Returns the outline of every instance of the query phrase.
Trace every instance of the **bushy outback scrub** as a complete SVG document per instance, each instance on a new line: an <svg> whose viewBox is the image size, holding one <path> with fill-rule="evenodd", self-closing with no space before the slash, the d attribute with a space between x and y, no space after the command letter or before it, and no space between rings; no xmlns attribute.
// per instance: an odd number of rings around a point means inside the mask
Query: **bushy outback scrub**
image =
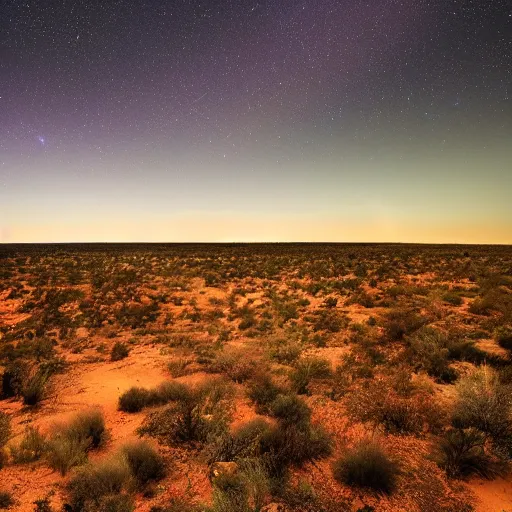
<svg viewBox="0 0 512 512"><path fill-rule="evenodd" d="M512 458L512 385L502 383L497 372L484 365L460 380L456 385L457 397L452 413L451 425L446 431L436 451L437 460L450 477L462 477L474 474L491 478L503 472Z"/></svg>
<svg viewBox="0 0 512 512"><path fill-rule="evenodd" d="M214 472L212 480L216 491L216 503L231 503L229 510L260 510L257 508L251 508L251 504L262 503L265 495L269 493L282 498L287 494L290 485L288 477L291 469L300 467L306 463L327 457L332 452L332 440L320 426L311 423L311 411L304 401L294 394L278 394L268 406L268 412L275 420L274 424L262 418L248 422L231 432L227 429L210 437L205 449L207 460L211 468L222 468L218 476ZM222 467L229 467L229 474L223 474Z"/></svg>
<svg viewBox="0 0 512 512"><path fill-rule="evenodd" d="M205 443L210 436L226 429L230 419L233 394L233 386L221 378L211 378L195 386L178 385L179 387L172 387L172 395L166 394L166 403L170 404L162 409L149 414L139 431L140 434L147 434L156 438L165 444L184 444Z"/></svg>
<svg viewBox="0 0 512 512"><path fill-rule="evenodd" d="M93 464L89 463L76 470L69 481L67 488L69 499L68 507L72 512L101 511L109 511L128 512L134 510L133 493L143 491L150 485L162 479L167 473L166 463L160 454L150 445L144 441L137 441L122 446L118 452L104 460Z"/></svg>
<svg viewBox="0 0 512 512"><path fill-rule="evenodd" d="M100 410L93 409L86 411L80 412L73 417L68 423L55 426L52 434L47 442L47 456L50 467L64 475L73 467L84 463L87 459L87 452L93 449L99 448L106 440L107 433L103 416Z"/></svg>
<svg viewBox="0 0 512 512"><path fill-rule="evenodd" d="M346 485L360 487L378 493L390 494L395 490L396 486L397 478L400 472L398 464L390 457L377 441L368 439L360 442L351 448L345 451L341 457L337 459L333 465L333 474L336 480Z"/></svg>

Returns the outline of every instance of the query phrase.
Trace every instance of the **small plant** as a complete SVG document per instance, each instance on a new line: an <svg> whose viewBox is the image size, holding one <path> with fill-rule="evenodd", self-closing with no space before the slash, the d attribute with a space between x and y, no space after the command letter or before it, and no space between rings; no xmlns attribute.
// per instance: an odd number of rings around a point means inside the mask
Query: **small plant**
<svg viewBox="0 0 512 512"><path fill-rule="evenodd" d="M396 486L396 480L399 472L397 464L389 458L379 445L372 441L363 441L347 452L333 464L333 474L336 480L347 485L360 487L369 489L378 493L383 493L388 494L392 493Z"/></svg>
<svg viewBox="0 0 512 512"><path fill-rule="evenodd" d="M132 474L136 481L139 488L142 488L152 481L157 481L165 476L165 464L163 459L155 449L146 442L133 442L122 447L121 451L127 462Z"/></svg>
<svg viewBox="0 0 512 512"><path fill-rule="evenodd" d="M48 442L48 457L50 465L53 469L57 470L64 476L72 467L84 463L87 459L87 451L92 448L96 448L102 445L106 437L106 431L103 416L100 410L91 410L78 413L68 424L57 426L55 433Z"/></svg>
<svg viewBox="0 0 512 512"><path fill-rule="evenodd" d="M123 343L118 341L114 345L111 351L110 358L111 356L111 361L116 362L114 361L119 361L129 356L129 349L126 344Z"/></svg>
<svg viewBox="0 0 512 512"><path fill-rule="evenodd" d="M123 492L128 486L131 476L129 467L123 457L117 457L95 464L89 464L80 469L69 482L67 487L70 497L70 508L75 512L85 512L89 510L110 510L123 511L133 510L130 498L120 498ZM114 502L115 504L123 503L123 508L113 507Z"/></svg>
<svg viewBox="0 0 512 512"><path fill-rule="evenodd" d="M6 413L0 410L0 448L4 447L11 435L11 420L10 416Z"/></svg>
<svg viewBox="0 0 512 512"><path fill-rule="evenodd" d="M252 402L256 405L256 412L259 414L267 414L269 411L269 407L274 400L278 397L278 395L283 393L282 389L272 381L272 378L267 374L263 373L254 377L254 379L249 383L248 390L248 396Z"/></svg>
<svg viewBox="0 0 512 512"><path fill-rule="evenodd" d="M485 452L485 435L475 429L449 429L442 438L436 454L437 462L446 472L449 478L454 478L463 477L475 474L485 478L495 477L498 472L497 467Z"/></svg>
<svg viewBox="0 0 512 512"><path fill-rule="evenodd" d="M295 370L291 373L290 378L293 390L299 394L308 394L308 385L312 379L323 378L329 377L331 373L330 361L316 357L310 357L299 360L295 366Z"/></svg>
<svg viewBox="0 0 512 512"><path fill-rule="evenodd" d="M152 405L153 398L149 390L139 387L132 387L121 395L119 398L119 402L118 407L120 411L131 413L139 412L145 407Z"/></svg>
<svg viewBox="0 0 512 512"><path fill-rule="evenodd" d="M289 394L291 395L279 395L275 401L271 404L270 409L271 415L278 419L283 425L288 425L295 426L308 424L311 416L311 411L305 402L295 395Z"/></svg>
<svg viewBox="0 0 512 512"><path fill-rule="evenodd" d="M407 335L411 334L426 323L425 319L419 315L414 310L408 309L395 309L390 311L386 316L385 331L388 339L392 341L400 341Z"/></svg>
<svg viewBox="0 0 512 512"><path fill-rule="evenodd" d="M507 457L512 457L512 411L511 390L510 386L501 384L497 373L488 367L483 367L477 369L472 373L461 379L457 386L458 398L454 406L452 424L457 428L473 428L479 430L492 442L493 448L497 454Z"/></svg>
<svg viewBox="0 0 512 512"><path fill-rule="evenodd" d="M59 472L63 477L73 467L84 463L87 459L88 442L85 440L81 440L61 434L53 437L48 443L48 461L51 468Z"/></svg>
<svg viewBox="0 0 512 512"><path fill-rule="evenodd" d="M32 406L37 405L44 398L46 390L46 386L49 379L49 375L46 371L37 370L31 375L22 387L21 394L23 398L23 402L25 405Z"/></svg>
<svg viewBox="0 0 512 512"><path fill-rule="evenodd" d="M496 329L494 336L498 344L504 349L512 351L512 328L508 327L501 327Z"/></svg>
<svg viewBox="0 0 512 512"><path fill-rule="evenodd" d="M40 459L47 451L47 441L45 436L41 434L38 428L30 426L27 426L24 436L19 445L10 447L10 450L14 463L19 464L32 462Z"/></svg>
<svg viewBox="0 0 512 512"><path fill-rule="evenodd" d="M7 509L14 505L16 503L15 502L10 492L6 491L0 491L0 509Z"/></svg>

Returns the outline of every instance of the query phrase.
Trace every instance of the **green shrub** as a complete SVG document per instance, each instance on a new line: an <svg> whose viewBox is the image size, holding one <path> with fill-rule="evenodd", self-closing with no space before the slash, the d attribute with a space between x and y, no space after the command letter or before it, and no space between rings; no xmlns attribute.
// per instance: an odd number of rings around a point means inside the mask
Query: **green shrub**
<svg viewBox="0 0 512 512"><path fill-rule="evenodd" d="M282 364L291 364L298 359L302 351L302 345L297 342L278 339L272 342L269 348L269 354L270 358Z"/></svg>
<svg viewBox="0 0 512 512"><path fill-rule="evenodd" d="M22 388L21 393L24 405L32 406L37 405L44 398L46 391L46 386L49 379L49 374L44 371L38 370L28 377Z"/></svg>
<svg viewBox="0 0 512 512"><path fill-rule="evenodd" d="M289 395L279 395L270 407L270 413L284 425L300 426L309 423L311 415L311 411L305 402L296 395L291 394Z"/></svg>
<svg viewBox="0 0 512 512"><path fill-rule="evenodd" d="M508 327L501 327L497 328L494 334L495 339L499 345L503 348L507 350L512 350L512 328Z"/></svg>
<svg viewBox="0 0 512 512"><path fill-rule="evenodd" d="M229 399L233 394L233 388L221 379L210 379L197 386L174 388L178 392L175 403L161 411L157 411L149 415L140 429L138 433L151 435L160 439L167 444L197 442L204 443L210 435L221 432L227 428L229 413Z"/></svg>
<svg viewBox="0 0 512 512"><path fill-rule="evenodd" d="M233 475L221 475L215 479L214 483L213 504L213 512L250 512L251 510L248 503L249 495L247 487L243 477L239 474Z"/></svg>
<svg viewBox="0 0 512 512"><path fill-rule="evenodd" d="M475 474L485 478L486 477L493 478L497 473L497 466L492 461L485 451L485 435L481 432L475 429L449 429L444 435L440 442L436 455L437 462L446 472L449 478L453 478L464 477Z"/></svg>
<svg viewBox="0 0 512 512"><path fill-rule="evenodd" d="M120 342L116 342L111 351L110 358L111 356L111 361L119 361L129 356L129 349L125 343Z"/></svg>
<svg viewBox="0 0 512 512"><path fill-rule="evenodd" d="M439 381L448 383L452 382L457 378L457 374L449 365L449 356L448 341L446 336L438 330L426 327L419 330L409 339L409 356L413 365L418 369L424 370L429 375L435 378Z"/></svg>
<svg viewBox="0 0 512 512"><path fill-rule="evenodd" d="M114 503L116 507L121 503L126 504L125 499L115 498L114 501L110 501L114 496L118 496L127 488L131 477L130 470L124 458L119 457L106 460L96 464L89 464L78 470L68 483L67 488L70 497L70 501L69 505L74 512L85 512L91 510L130 510L124 508L114 508Z"/></svg>
<svg viewBox="0 0 512 512"><path fill-rule="evenodd" d="M291 373L290 378L293 390L299 394L308 394L308 385L312 379L323 378L329 377L331 373L330 361L316 357L308 357L298 361L293 372Z"/></svg>
<svg viewBox="0 0 512 512"><path fill-rule="evenodd" d="M11 427L11 420L10 416L6 413L0 410L0 449L6 444L10 437L12 432Z"/></svg>
<svg viewBox="0 0 512 512"><path fill-rule="evenodd" d="M411 334L425 324L426 320L411 309L393 309L387 313L384 326L387 338L393 341L400 341L407 335Z"/></svg>
<svg viewBox="0 0 512 512"><path fill-rule="evenodd" d="M454 292L446 292L442 297L443 301L447 303L455 306L459 306L463 303L463 299L462 298L458 293Z"/></svg>
<svg viewBox="0 0 512 512"><path fill-rule="evenodd" d="M59 472L63 477L73 467L84 463L87 459L87 452L89 444L88 440L81 440L74 437L69 437L63 433L59 433L51 438L48 443L48 461L51 468Z"/></svg>
<svg viewBox="0 0 512 512"><path fill-rule="evenodd" d="M396 486L396 480L399 473L397 464L389 458L379 445L371 441L363 441L347 452L333 464L333 475L336 480L347 485L360 487L369 489L378 493L383 493L388 494L392 493Z"/></svg>
<svg viewBox="0 0 512 512"><path fill-rule="evenodd" d="M121 395L118 402L118 407L120 411L131 413L139 412L144 408L153 404L153 398L151 392L145 388L137 387L132 387Z"/></svg>
<svg viewBox="0 0 512 512"><path fill-rule="evenodd" d="M162 479L165 475L165 464L163 459L157 451L146 442L133 442L122 447L122 453L126 460L133 476L135 479L139 488L142 488L150 482Z"/></svg>
<svg viewBox="0 0 512 512"><path fill-rule="evenodd" d="M460 380L456 387L458 396L454 406L452 424L457 428L474 428L485 434L492 442L495 451L507 457L512 457L512 388L508 385L501 384L498 373L487 367L482 367Z"/></svg>
<svg viewBox="0 0 512 512"><path fill-rule="evenodd" d="M321 428L317 426L305 425L300 428L293 426L288 426L278 425L263 435L261 441L261 453L268 472L271 477L278 480L282 480L285 476L290 466L301 467L305 462L318 460L326 457L330 455L332 451L332 442L330 436Z"/></svg>
<svg viewBox="0 0 512 512"><path fill-rule="evenodd" d="M48 442L48 457L50 466L64 475L73 467L84 463L87 459L87 451L92 448L96 448L102 445L106 437L106 431L103 416L100 410L93 409L88 411L79 412L68 424L57 426L54 434Z"/></svg>
<svg viewBox="0 0 512 512"><path fill-rule="evenodd" d="M133 413L141 411L143 408L158 405L163 405L170 402L184 400L188 398L189 390L184 384L174 381L167 381L162 383L154 389L149 389L138 387L132 387L120 396L118 406L119 410L126 412Z"/></svg>
<svg viewBox="0 0 512 512"><path fill-rule="evenodd" d="M14 463L19 464L32 462L40 459L47 451L47 441L45 436L41 434L38 428L30 426L27 426L24 436L19 445L10 447L10 450Z"/></svg>
<svg viewBox="0 0 512 512"><path fill-rule="evenodd" d="M216 462L226 462L237 461L253 458L259 456L261 440L271 430L271 426L264 419L255 419L243 425L232 433L227 430L221 433L210 437L205 447L206 457L209 464Z"/></svg>
<svg viewBox="0 0 512 512"><path fill-rule="evenodd" d="M86 411L82 411L76 414L72 420L68 425L66 435L74 437L81 440L88 440L90 448L97 448L101 446L106 439L106 430L104 418L100 409L91 409Z"/></svg>
<svg viewBox="0 0 512 512"><path fill-rule="evenodd" d="M14 505L16 503L15 502L10 492L6 491L0 491L0 509L7 509Z"/></svg>
<svg viewBox="0 0 512 512"><path fill-rule="evenodd" d="M283 393L283 390L273 382L271 377L267 374L263 373L255 376L248 386L248 396L255 405L257 414L268 414L270 404L276 399L279 394Z"/></svg>

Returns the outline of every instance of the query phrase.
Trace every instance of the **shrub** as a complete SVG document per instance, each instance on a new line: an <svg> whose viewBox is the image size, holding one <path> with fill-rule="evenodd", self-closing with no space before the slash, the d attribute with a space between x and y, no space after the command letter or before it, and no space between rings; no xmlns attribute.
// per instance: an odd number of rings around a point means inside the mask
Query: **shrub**
<svg viewBox="0 0 512 512"><path fill-rule="evenodd" d="M291 395L279 395L275 401L271 404L270 409L271 415L278 419L283 425L291 425L298 426L310 423L311 411L305 402L295 395L289 394Z"/></svg>
<svg viewBox="0 0 512 512"><path fill-rule="evenodd" d="M232 433L227 430L219 435L211 436L205 448L207 460L209 464L216 462L230 462L253 458L259 456L261 440L264 435L268 434L271 429L270 425L263 419L256 419L243 425Z"/></svg>
<svg viewBox="0 0 512 512"><path fill-rule="evenodd" d="M33 406L38 404L44 397L46 390L46 386L50 375L44 371L38 370L31 375L22 387L21 394L25 405Z"/></svg>
<svg viewBox="0 0 512 512"><path fill-rule="evenodd" d="M103 414L99 409L93 409L77 413L68 426L67 429L66 435L82 440L88 440L90 448L97 448L101 446L105 440L106 436L106 429Z"/></svg>
<svg viewBox="0 0 512 512"><path fill-rule="evenodd" d="M267 414L269 411L269 405L284 391L273 382L271 377L267 374L260 374L253 379L249 384L248 389L248 396L252 402L256 405L256 412L259 414Z"/></svg>
<svg viewBox="0 0 512 512"><path fill-rule="evenodd" d="M278 339L278 340L273 341L269 349L270 358L282 364L291 364L298 359L302 351L302 346L297 342Z"/></svg>
<svg viewBox="0 0 512 512"><path fill-rule="evenodd" d="M11 420L10 416L6 413L0 410L0 449L6 444L9 439L11 435Z"/></svg>
<svg viewBox="0 0 512 512"><path fill-rule="evenodd" d="M449 429L444 435L437 449L436 458L438 463L446 472L448 477L452 478L463 477L476 474L482 477L492 477L496 476L497 467L485 452L485 435L475 429Z"/></svg>
<svg viewBox="0 0 512 512"><path fill-rule="evenodd" d="M214 485L213 504L213 512L250 512L249 503L249 495L247 487L243 477L239 474L233 475L221 475L215 479Z"/></svg>
<svg viewBox="0 0 512 512"><path fill-rule="evenodd" d="M65 476L72 467L82 464L87 460L87 451L89 444L87 440L81 440L74 437L69 437L61 433L53 437L48 443L48 461L51 468L60 472L61 476Z"/></svg>
<svg viewBox="0 0 512 512"><path fill-rule="evenodd" d="M24 382L27 380L30 369L28 363L21 361L15 361L7 365L2 376L2 396L8 398L17 396L21 394Z"/></svg>
<svg viewBox="0 0 512 512"><path fill-rule="evenodd" d="M443 301L447 303L455 306L459 306L463 303L463 299L462 298L458 293L454 292L446 292L442 297Z"/></svg>
<svg viewBox="0 0 512 512"><path fill-rule="evenodd" d="M143 487L150 482L159 480L165 476L165 464L163 459L157 451L146 442L134 442L123 446L121 451L127 462L132 474L136 481L139 488Z"/></svg>
<svg viewBox="0 0 512 512"><path fill-rule="evenodd" d="M384 327L387 338L393 341L400 341L407 335L411 334L425 324L425 319L419 315L414 311L410 309L395 309L390 311L386 316L386 319Z"/></svg>
<svg viewBox="0 0 512 512"><path fill-rule="evenodd" d="M308 424L301 427L279 425L268 431L261 439L261 451L263 460L271 477L281 480L285 477L287 471L290 466L294 466L299 467L306 462L322 459L330 455L332 451L332 442L329 436L324 430L317 426L312 426Z"/></svg>
<svg viewBox="0 0 512 512"><path fill-rule="evenodd" d="M374 382L366 388L360 389L350 394L346 404L349 415L354 419L358 421L371 423L375 425L382 425L388 432L400 434L419 434L426 430L437 431L441 426L443 420L444 412L433 400L429 393L420 389L415 390L408 396L402 396L385 382Z"/></svg>
<svg viewBox="0 0 512 512"><path fill-rule="evenodd" d="M228 403L233 391L232 387L228 385L221 379L212 379L194 387L186 387L180 388L175 403L161 411L156 412L148 416L139 431L141 435L145 433L156 437L169 444L184 442L205 442L210 435L221 432L227 428L229 413Z"/></svg>
<svg viewBox="0 0 512 512"><path fill-rule="evenodd" d="M15 502L10 492L6 491L0 491L0 509L7 509L14 505L16 503Z"/></svg>
<svg viewBox="0 0 512 512"><path fill-rule="evenodd" d="M87 450L101 446L105 439L106 435L104 420L101 411L95 409L78 413L68 424L56 427L56 431L48 443L48 455L50 466L64 475L74 466L79 465L87 460Z"/></svg>
<svg viewBox="0 0 512 512"><path fill-rule="evenodd" d="M10 447L10 450L14 463L18 464L32 462L40 459L47 451L47 441L45 436L40 433L39 429L31 426L27 426L24 436L19 445Z"/></svg>
<svg viewBox="0 0 512 512"><path fill-rule="evenodd" d="M503 348L507 350L512 350L512 328L506 327L501 327L496 329L494 336L498 344Z"/></svg>
<svg viewBox="0 0 512 512"><path fill-rule="evenodd" d="M458 397L454 407L452 422L456 428L474 428L485 434L492 441L495 451L508 457L512 457L512 402L511 398L512 392L510 385L500 384L499 375L488 367L481 367L462 379L457 386Z"/></svg>
<svg viewBox="0 0 512 512"><path fill-rule="evenodd" d="M339 332L342 328L346 326L347 322L346 318L339 315L335 310L331 309L325 309L318 312L312 328L316 331L320 331L324 330L330 332Z"/></svg>
<svg viewBox="0 0 512 512"><path fill-rule="evenodd" d="M189 389L185 385L175 381L167 381L162 383L154 389L149 389L138 387L132 387L120 396L118 406L119 410L126 412L133 413L141 411L143 408L158 405L163 405L170 402L184 400L189 396Z"/></svg>
<svg viewBox="0 0 512 512"><path fill-rule="evenodd" d="M124 458L119 457L106 460L95 465L89 464L78 470L69 482L67 487L70 497L70 508L75 512L94 510L132 510L124 508L116 508L120 503L127 504L127 500L118 497L127 486L131 478L130 470ZM111 501L114 496L116 496L115 501Z"/></svg>
<svg viewBox="0 0 512 512"><path fill-rule="evenodd" d="M125 344L121 342L116 342L111 351L110 357L112 362L121 360L125 358L129 355L129 349L126 344Z"/></svg>
<svg viewBox="0 0 512 512"><path fill-rule="evenodd" d="M388 494L392 493L396 486L396 480L399 472L397 464L389 458L379 445L372 441L363 441L347 452L333 464L333 474L335 479L340 482L351 486L355 486L369 489L378 493L384 493Z"/></svg>
<svg viewBox="0 0 512 512"><path fill-rule="evenodd" d="M126 412L131 413L139 412L145 407L152 405L152 396L149 390L139 387L132 387L121 395L119 398L118 405L119 410Z"/></svg>
<svg viewBox="0 0 512 512"><path fill-rule="evenodd" d="M325 378L331 376L331 369L329 361L327 360L315 357L309 357L298 361L294 370L290 376L293 390L299 394L308 394L308 386L311 380L317 378Z"/></svg>
<svg viewBox="0 0 512 512"><path fill-rule="evenodd" d="M449 349L447 348L448 342L446 336L439 331L431 328L423 328L414 333L409 342L409 347L410 357L417 370L421 369L427 372L427 374L442 382L453 382L457 376L456 372L449 366Z"/></svg>

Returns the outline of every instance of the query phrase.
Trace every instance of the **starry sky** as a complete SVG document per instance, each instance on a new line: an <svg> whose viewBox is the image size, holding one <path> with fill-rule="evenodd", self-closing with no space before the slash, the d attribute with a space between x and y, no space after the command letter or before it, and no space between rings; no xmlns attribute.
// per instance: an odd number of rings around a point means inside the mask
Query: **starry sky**
<svg viewBox="0 0 512 512"><path fill-rule="evenodd" d="M504 0L201 0L46 0L0 1L0 242L121 241L379 241L482 243L512 243L512 4Z"/></svg>

